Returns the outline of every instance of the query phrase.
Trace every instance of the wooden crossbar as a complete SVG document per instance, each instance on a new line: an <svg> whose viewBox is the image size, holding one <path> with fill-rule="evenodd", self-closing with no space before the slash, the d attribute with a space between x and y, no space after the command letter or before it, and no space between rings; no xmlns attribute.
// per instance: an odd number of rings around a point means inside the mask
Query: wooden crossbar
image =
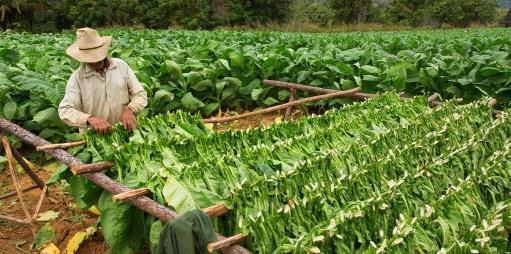
<svg viewBox="0 0 511 254"><path fill-rule="evenodd" d="M230 246L234 244L240 243L244 238L242 234L237 234L218 241L208 244L207 248L209 252L210 253Z"/></svg>
<svg viewBox="0 0 511 254"><path fill-rule="evenodd" d="M64 149L73 147L86 144L88 142L85 140L81 140L83 141L78 141L66 143L52 144L50 144L38 146L36 148L37 151L41 151L49 149Z"/></svg>
<svg viewBox="0 0 511 254"><path fill-rule="evenodd" d="M84 164L71 167L71 170L74 175L79 175L100 172L107 169L111 168L115 165L114 162L107 161L105 162L101 162L89 164Z"/></svg>
<svg viewBox="0 0 511 254"><path fill-rule="evenodd" d="M147 188L139 188L141 189L137 189L131 190L127 192L117 194L112 196L112 200L115 202L117 202L125 200L131 198L133 198L146 195L152 192Z"/></svg>

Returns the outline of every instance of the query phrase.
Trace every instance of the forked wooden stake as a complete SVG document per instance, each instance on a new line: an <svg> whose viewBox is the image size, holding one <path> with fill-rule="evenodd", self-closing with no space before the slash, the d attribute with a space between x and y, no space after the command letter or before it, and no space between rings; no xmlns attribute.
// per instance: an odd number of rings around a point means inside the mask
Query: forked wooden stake
<svg viewBox="0 0 511 254"><path fill-rule="evenodd" d="M115 202L117 202L125 200L131 198L142 196L151 193L149 189L147 188L139 188L141 189L136 189L126 192L118 194L112 196L112 200Z"/></svg>
<svg viewBox="0 0 511 254"><path fill-rule="evenodd" d="M92 173L98 172L111 168L115 165L114 162L108 161L106 162L101 162L89 164L85 164L77 166L71 167L71 170L74 175L78 175Z"/></svg>
<svg viewBox="0 0 511 254"><path fill-rule="evenodd" d="M219 241L208 244L208 249L209 253L211 253L217 250L224 249L222 248L228 247L234 244L236 244L242 241L244 238L242 234L238 234L230 237L228 237Z"/></svg>
<svg viewBox="0 0 511 254"><path fill-rule="evenodd" d="M37 146L36 149L37 151L41 151L49 149L64 149L73 147L81 145L87 144L87 141L85 140L81 140L83 141L78 141L66 143L52 144Z"/></svg>
<svg viewBox="0 0 511 254"><path fill-rule="evenodd" d="M26 220L31 226L31 230L34 237L35 237L35 231L33 222L32 217L23 196L23 191L22 193L21 188L18 180L17 177L14 165L14 159L8 138L5 136L2 137L2 142L6 155L8 164L8 168L10 172L12 181L16 191L19 200L22 206L23 210L25 214Z"/></svg>

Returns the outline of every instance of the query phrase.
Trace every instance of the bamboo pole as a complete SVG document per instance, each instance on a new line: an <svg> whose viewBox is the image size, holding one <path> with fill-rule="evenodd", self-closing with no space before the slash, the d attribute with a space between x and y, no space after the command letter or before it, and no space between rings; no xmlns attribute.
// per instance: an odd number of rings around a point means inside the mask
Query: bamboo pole
<svg viewBox="0 0 511 254"><path fill-rule="evenodd" d="M75 175L80 175L85 174L98 172L111 168L115 165L114 162L107 161L105 162L101 162L89 164L85 164L72 167L71 168L72 173Z"/></svg>
<svg viewBox="0 0 511 254"><path fill-rule="evenodd" d="M147 188L139 188L141 189L136 189L126 192L118 194L112 196L112 200L115 202L117 202L125 200L131 198L133 198L146 195L152 192Z"/></svg>
<svg viewBox="0 0 511 254"><path fill-rule="evenodd" d="M86 144L87 143L86 139L81 141L70 142L66 143L52 144L37 146L36 149L37 151L41 151L49 149L64 149L73 147Z"/></svg>
<svg viewBox="0 0 511 254"><path fill-rule="evenodd" d="M177 213L160 204L146 196L141 196L141 197L125 200L129 203L155 217L165 222L171 221L179 216ZM24 142L34 146L49 144L49 142L13 123L5 119L0 117L0 129L18 137ZM95 173L82 175L87 179L103 189L115 194L130 191L131 189L121 185L110 178L100 171ZM60 149L52 149L44 151L70 168L81 165L85 165L81 161L74 157L64 150ZM251 252L239 245L234 245L221 251L227 254L246 254ZM218 239L225 239L225 237L218 234L216 234Z"/></svg>
<svg viewBox="0 0 511 254"><path fill-rule="evenodd" d="M361 88L355 88L350 90L344 91L338 91L334 93L331 93L315 96L302 99L267 108L239 115L227 117L217 118L204 119L204 123L219 123L233 121L248 117L267 113L280 110L285 109L289 107L296 106L305 103L317 101L327 99L344 96L358 92Z"/></svg>
<svg viewBox="0 0 511 254"><path fill-rule="evenodd" d="M233 236L208 244L207 248L209 252L210 253L214 252L214 251L222 249L237 243L241 242L244 238L242 234L238 234Z"/></svg>

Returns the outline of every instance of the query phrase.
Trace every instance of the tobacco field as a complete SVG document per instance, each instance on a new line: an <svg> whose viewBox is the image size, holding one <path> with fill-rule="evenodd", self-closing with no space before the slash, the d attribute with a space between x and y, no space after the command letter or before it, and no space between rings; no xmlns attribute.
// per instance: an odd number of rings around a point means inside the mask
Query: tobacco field
<svg viewBox="0 0 511 254"><path fill-rule="evenodd" d="M247 237L246 246L257 253L495 253L509 251L509 231L511 227L510 166L511 152L511 119L506 111L498 118L494 118L485 98L461 105L451 99L440 107L430 108L426 98L419 96L403 102L396 93L389 92L368 100L293 121L242 131L237 130L215 133L202 124L202 118L181 111L140 119L141 127L132 134L117 125L111 137L88 133L87 153L92 161L115 160L116 166L107 172L113 178L131 188L148 187L157 201L173 208L179 213L220 203L232 209L227 215L214 219L215 228L226 235L242 233ZM112 203L110 194L98 191L74 176L71 182L83 189L74 192L83 205L99 203L101 224L110 247L122 253L134 253L148 243L155 244L162 223L123 203Z"/></svg>
<svg viewBox="0 0 511 254"><path fill-rule="evenodd" d="M183 110L208 116L222 109L229 109L264 107L276 104L289 99L289 92L263 86L260 81L267 79L295 82L314 86L345 90L359 85L366 92L395 90L404 91L412 95L438 92L445 98L462 97L469 101L485 96L496 97L502 107L508 105L511 88L511 68L510 64L511 38L510 29L491 29L449 30L429 31L307 34L303 33L209 31L165 31L114 29L100 31L104 35L111 35L114 39L110 52L111 56L120 58L128 62L148 92L150 104L144 114L150 116L175 110ZM74 41L74 33L52 34L38 34L2 32L0 36L0 115L53 142L73 139L72 131L58 117L56 109L63 96L67 80L78 63L65 55L65 48ZM347 103L340 98L329 102L313 103L319 107L327 107Z"/></svg>

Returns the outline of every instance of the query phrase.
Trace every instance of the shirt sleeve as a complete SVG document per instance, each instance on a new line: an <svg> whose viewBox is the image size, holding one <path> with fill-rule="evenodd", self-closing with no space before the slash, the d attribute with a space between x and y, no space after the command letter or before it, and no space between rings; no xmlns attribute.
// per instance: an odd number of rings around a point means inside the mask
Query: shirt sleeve
<svg viewBox="0 0 511 254"><path fill-rule="evenodd" d="M127 68L127 83L131 100L127 106L128 107L135 113L137 113L144 109L144 108L147 104L147 93L144 89L140 83L132 70L128 65Z"/></svg>
<svg viewBox="0 0 511 254"><path fill-rule="evenodd" d="M59 105L58 112L60 117L67 125L75 127L80 127L82 128L87 127L87 119L92 115L82 112L81 92L76 78L76 74L73 74L70 78L67 84L66 89L65 95L63 99Z"/></svg>

